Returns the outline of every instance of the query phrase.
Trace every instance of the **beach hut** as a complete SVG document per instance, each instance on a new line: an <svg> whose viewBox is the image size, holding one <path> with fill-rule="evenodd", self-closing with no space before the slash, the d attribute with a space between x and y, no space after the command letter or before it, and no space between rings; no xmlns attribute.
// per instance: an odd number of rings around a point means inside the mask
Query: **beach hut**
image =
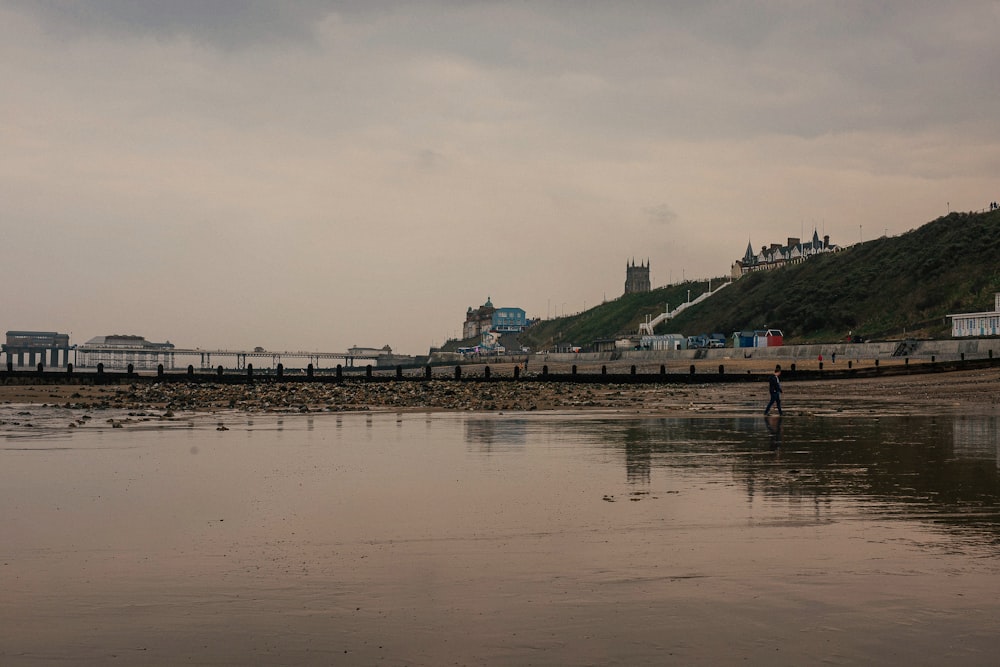
<svg viewBox="0 0 1000 667"><path fill-rule="evenodd" d="M733 348L748 348L755 347L755 331L738 331L733 333Z"/></svg>
<svg viewBox="0 0 1000 667"><path fill-rule="evenodd" d="M754 331L754 347L774 347L783 345L783 335L781 331L776 329L769 329L761 331Z"/></svg>

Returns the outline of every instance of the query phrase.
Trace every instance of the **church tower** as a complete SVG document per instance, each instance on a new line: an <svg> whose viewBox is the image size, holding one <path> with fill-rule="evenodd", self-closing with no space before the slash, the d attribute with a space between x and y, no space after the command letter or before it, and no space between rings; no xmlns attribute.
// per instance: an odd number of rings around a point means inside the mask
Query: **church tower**
<svg viewBox="0 0 1000 667"><path fill-rule="evenodd" d="M648 259L645 264L642 263L636 266L634 258L630 264L627 263L627 275L625 285L625 294L640 293L651 291L651 285L649 271L650 271Z"/></svg>

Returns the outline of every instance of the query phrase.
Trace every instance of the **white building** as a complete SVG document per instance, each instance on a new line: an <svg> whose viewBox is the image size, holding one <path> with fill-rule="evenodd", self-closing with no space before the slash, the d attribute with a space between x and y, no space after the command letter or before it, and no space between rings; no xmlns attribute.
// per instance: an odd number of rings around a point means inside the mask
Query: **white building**
<svg viewBox="0 0 1000 667"><path fill-rule="evenodd" d="M654 335L642 336L640 340L640 348L644 350L676 350L687 349L687 339L681 334L666 334L662 335Z"/></svg>
<svg viewBox="0 0 1000 667"><path fill-rule="evenodd" d="M947 315L952 321L952 337L972 337L995 336L1000 335L1000 294L996 292L994 310L985 312L954 314Z"/></svg>

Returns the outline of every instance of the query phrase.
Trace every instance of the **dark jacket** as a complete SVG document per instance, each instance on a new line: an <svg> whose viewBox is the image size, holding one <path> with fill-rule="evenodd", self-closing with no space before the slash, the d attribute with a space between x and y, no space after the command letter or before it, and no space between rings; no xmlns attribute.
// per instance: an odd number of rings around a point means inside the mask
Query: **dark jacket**
<svg viewBox="0 0 1000 667"><path fill-rule="evenodd" d="M779 376L775 374L769 377L769 390L771 394L777 394L782 392Z"/></svg>

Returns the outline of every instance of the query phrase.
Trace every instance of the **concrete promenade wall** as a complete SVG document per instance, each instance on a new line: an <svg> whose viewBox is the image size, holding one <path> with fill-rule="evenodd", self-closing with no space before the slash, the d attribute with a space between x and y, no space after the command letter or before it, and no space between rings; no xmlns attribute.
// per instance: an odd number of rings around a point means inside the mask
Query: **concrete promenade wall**
<svg viewBox="0 0 1000 667"><path fill-rule="evenodd" d="M843 359L883 359L892 358L900 342L890 342L851 344L846 343L830 344L780 346L771 348L733 349L720 349L708 351L714 353L729 352L729 357L737 359L741 351L751 351L754 358L760 357L780 359L807 360L816 360L821 354L825 360L830 360L834 352ZM994 356L1000 358L1000 339L969 339L963 340L915 341L910 350L902 356L915 360L930 360L932 356L939 361L950 361L959 360L963 353L968 359L989 358L991 349ZM706 358L725 358L725 354L721 356L709 354Z"/></svg>
<svg viewBox="0 0 1000 667"><path fill-rule="evenodd" d="M659 357L643 357L634 355L661 354L679 355L673 359L698 359L715 360L737 359L816 360L821 353L824 359L829 359L834 352L845 359L877 359L891 357L899 343L887 343L800 345L790 345L762 348L720 348L704 350L686 350L661 352L639 351L622 352L622 359L639 359Z"/></svg>
<svg viewBox="0 0 1000 667"><path fill-rule="evenodd" d="M887 342L851 344L840 343L805 345L788 345L764 348L721 348L701 350L628 350L616 352L586 353L553 353L529 356L533 361L589 364L608 362L616 360L637 362L695 360L757 359L791 360L817 360L821 354L825 360L831 360L834 353L843 360L858 359L891 359L901 341ZM963 339L932 341L914 341L913 348L905 357L915 360L925 360L952 361L961 359L963 353L967 359L989 358L991 350L994 357L1000 358L1000 338L986 339Z"/></svg>

